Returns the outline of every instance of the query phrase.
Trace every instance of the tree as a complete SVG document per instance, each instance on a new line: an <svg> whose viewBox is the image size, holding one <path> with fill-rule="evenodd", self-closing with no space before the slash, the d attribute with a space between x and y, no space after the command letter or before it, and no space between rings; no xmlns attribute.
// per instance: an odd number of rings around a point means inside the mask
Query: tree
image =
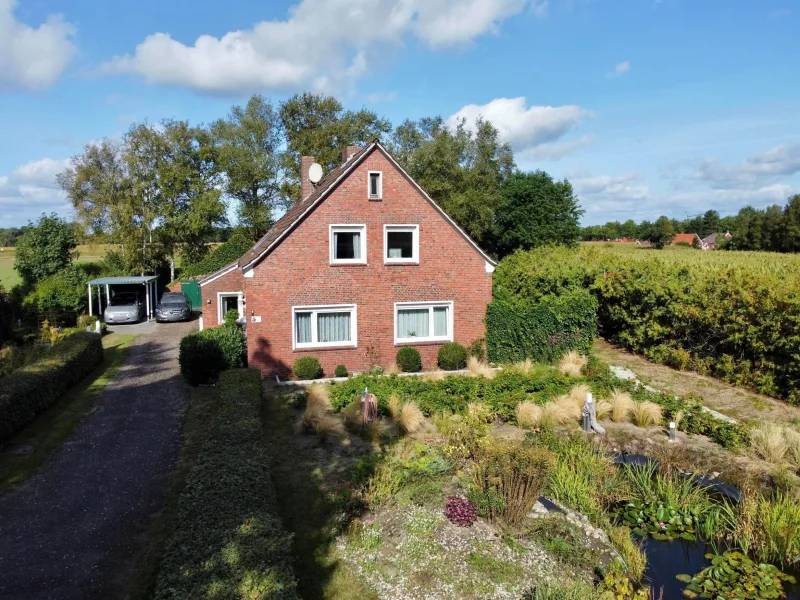
<svg viewBox="0 0 800 600"><path fill-rule="evenodd" d="M500 188L504 180L510 176L514 168L513 154L509 145L500 142L497 131L491 123L478 118L473 131L468 130L465 120L450 129L440 117L403 122L395 131L389 147L393 154L415 180L467 233L487 250L492 249L495 212L501 200Z"/></svg>
<svg viewBox="0 0 800 600"><path fill-rule="evenodd" d="M646 239L653 244L656 248L661 249L666 245L670 243L675 234L673 225L670 219L665 216L660 216L651 227Z"/></svg>
<svg viewBox="0 0 800 600"><path fill-rule="evenodd" d="M158 167L158 181L162 189L159 216L159 224L155 232L157 240L171 259L171 281L175 278L174 270L176 250L178 246L186 263L199 262L207 252L206 240L213 232L215 226L226 224L225 207L219 187L219 176L215 166L216 151L210 134L206 129L190 127L185 121L165 121L162 125L166 151Z"/></svg>
<svg viewBox="0 0 800 600"><path fill-rule="evenodd" d="M781 250L788 252L796 252L800 251L800 194L790 197L784 209L784 223Z"/></svg>
<svg viewBox="0 0 800 600"><path fill-rule="evenodd" d="M53 213L49 215L43 214L36 225L29 223L27 230L17 241L14 267L26 285L30 286L37 282L57 273L69 266L77 255L74 251L77 245L73 227Z"/></svg>
<svg viewBox="0 0 800 600"><path fill-rule="evenodd" d="M259 95L253 95L245 107L233 106L227 119L220 119L212 124L211 133L217 147L215 160L223 176L225 194L238 201L238 223L247 230L253 240L260 238L272 224L274 211L286 205L281 195L281 146L283 142L283 127L278 113L267 99Z"/></svg>
<svg viewBox="0 0 800 600"><path fill-rule="evenodd" d="M550 244L574 245L577 241L580 230L579 219L583 212L580 208L570 183L566 180L559 182L543 171L525 173L517 172L504 182L501 189L502 198L496 212L495 222L498 252L502 257L518 249L528 249Z"/></svg>
<svg viewBox="0 0 800 600"><path fill-rule="evenodd" d="M285 178L282 187L282 194L290 203L300 199L300 162L302 156L313 156L327 173L341 163L341 149L347 146L364 144L374 138L391 131L391 125L388 120L378 117L376 113L362 108L358 111L346 111L338 100L332 97L307 93L295 95L281 104L279 112L281 124L285 132L286 140L286 150L282 162Z"/></svg>
<svg viewBox="0 0 800 600"><path fill-rule="evenodd" d="M628 219L621 225L620 229L621 237L627 238L629 240L636 238L637 234L637 225L632 219Z"/></svg>
<svg viewBox="0 0 800 600"><path fill-rule="evenodd" d="M720 226L720 214L715 210L707 210L702 217L702 224L700 230L696 232L702 237L704 237L719 232Z"/></svg>

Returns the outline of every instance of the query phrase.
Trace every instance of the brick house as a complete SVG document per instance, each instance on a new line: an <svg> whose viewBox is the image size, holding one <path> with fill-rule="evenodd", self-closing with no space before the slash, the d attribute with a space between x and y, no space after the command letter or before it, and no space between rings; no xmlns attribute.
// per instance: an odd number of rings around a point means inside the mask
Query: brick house
<svg viewBox="0 0 800 600"><path fill-rule="evenodd" d="M487 304L491 301L494 261L422 190L376 139L363 148L349 147L343 150L342 163L315 185L308 179L313 157L301 158L302 200L292 207L253 248L237 261L200 281L203 297L203 323L206 327L220 324L226 311L236 307L246 324L249 363L267 375L289 376L293 363L302 356L317 356L326 374L332 374L337 364L344 364L350 372L393 363L399 347L410 345L419 349L425 369L435 366L437 351L446 342L455 341L465 345L484 336L483 320Z"/></svg>

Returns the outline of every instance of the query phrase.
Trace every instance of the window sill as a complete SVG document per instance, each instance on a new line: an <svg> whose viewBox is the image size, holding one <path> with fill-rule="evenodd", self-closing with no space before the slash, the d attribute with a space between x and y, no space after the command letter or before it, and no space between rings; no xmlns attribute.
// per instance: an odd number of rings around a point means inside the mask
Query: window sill
<svg viewBox="0 0 800 600"><path fill-rule="evenodd" d="M335 267L364 267L368 266L368 263L364 262L330 262L328 266Z"/></svg>
<svg viewBox="0 0 800 600"><path fill-rule="evenodd" d="M336 351L347 350L355 350L359 347L356 345L339 345L335 346L317 346L311 347L293 348L292 353L315 352Z"/></svg>
<svg viewBox="0 0 800 600"><path fill-rule="evenodd" d="M452 342L452 339L424 339L413 341L401 341L395 340L394 345L395 347L408 346L419 346L436 345L440 345Z"/></svg>
<svg viewBox="0 0 800 600"><path fill-rule="evenodd" d="M417 266L420 264L418 260L404 260L402 261L384 261L384 265L391 266Z"/></svg>

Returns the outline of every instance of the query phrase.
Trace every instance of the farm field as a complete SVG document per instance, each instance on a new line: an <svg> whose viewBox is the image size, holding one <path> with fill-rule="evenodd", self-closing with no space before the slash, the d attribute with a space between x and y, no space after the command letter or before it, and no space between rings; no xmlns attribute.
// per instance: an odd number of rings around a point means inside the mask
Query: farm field
<svg viewBox="0 0 800 600"><path fill-rule="evenodd" d="M5 247L0 252L0 286L8 290L21 281L13 267L15 256L15 249L12 247ZM110 249L116 248L114 244L94 244L92 245L80 245L76 248L79 254L78 262L84 263L100 261Z"/></svg>

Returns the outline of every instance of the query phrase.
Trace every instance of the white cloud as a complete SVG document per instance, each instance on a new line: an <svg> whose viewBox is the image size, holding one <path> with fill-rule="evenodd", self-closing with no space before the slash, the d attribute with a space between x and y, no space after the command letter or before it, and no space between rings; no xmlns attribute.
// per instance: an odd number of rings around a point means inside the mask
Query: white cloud
<svg viewBox="0 0 800 600"><path fill-rule="evenodd" d="M781 177L787 177L800 173L800 143L791 145L781 145L747 158L738 165L728 166L721 164L718 159L708 159L701 161L690 177L695 180L704 182L715 188L748 187L767 182L776 182Z"/></svg>
<svg viewBox="0 0 800 600"><path fill-rule="evenodd" d="M583 117L590 116L590 112L576 105L550 106L527 106L525 97L497 98L484 105L471 104L463 107L448 118L448 123L452 128L462 119L466 119L467 126L474 129L475 120L480 116L491 122L498 131L502 141L510 143L515 150L522 150L555 141L577 127Z"/></svg>
<svg viewBox="0 0 800 600"><path fill-rule="evenodd" d="M37 29L16 21L12 13L17 0L0 0L0 83L10 87L16 87L34 90L40 90L52 85L65 70L78 51L71 40L76 30L74 26L68 23L59 15L51 15Z"/></svg>
<svg viewBox="0 0 800 600"><path fill-rule="evenodd" d="M46 158L30 162L17 168L9 175L0 177L0 227L19 226L30 220L35 220L41 213L55 211L63 215L68 213L70 208L65 195L56 182L54 177L68 166L69 159L57 160Z"/></svg>
<svg viewBox="0 0 800 600"><path fill-rule="evenodd" d="M397 97L397 93L393 91L392 92L382 93L373 93L368 95L367 99L370 104L374 104L386 102L390 102L394 101Z"/></svg>
<svg viewBox="0 0 800 600"><path fill-rule="evenodd" d="M631 68L630 61L626 61L619 63L615 66L615 75L620 76L627 74Z"/></svg>
<svg viewBox="0 0 800 600"><path fill-rule="evenodd" d="M287 20L259 22L252 29L229 32L219 38L202 34L191 46L175 40L167 33L155 33L145 38L132 54L116 57L102 67L102 71L110 73L133 73L143 76L148 83L180 86L206 92L222 93L294 89L305 86L331 91L352 82L368 70L371 62L383 47L402 44L408 36L416 37L435 49L463 45L484 34L497 32L502 21L522 11L529 0L303 0L290 9Z"/></svg>
<svg viewBox="0 0 800 600"><path fill-rule="evenodd" d="M516 162L522 167L528 163L542 161L557 161L564 157L590 145L594 143L594 135L585 135L576 139L560 142L550 142L541 144L518 152L515 157Z"/></svg>

